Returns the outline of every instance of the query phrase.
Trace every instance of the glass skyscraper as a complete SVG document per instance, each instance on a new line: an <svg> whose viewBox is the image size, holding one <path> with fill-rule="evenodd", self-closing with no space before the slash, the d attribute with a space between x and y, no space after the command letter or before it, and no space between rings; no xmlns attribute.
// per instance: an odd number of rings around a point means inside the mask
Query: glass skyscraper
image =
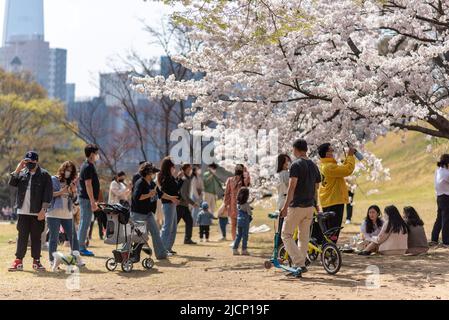
<svg viewBox="0 0 449 320"><path fill-rule="evenodd" d="M66 71L67 67L67 51L64 49L50 48L50 44L45 40L44 29L44 11L43 0L6 0L5 14L3 30L3 46L0 50L0 67L9 72L30 72L36 81L47 90L49 97L58 99L68 104L73 103L74 93L74 85L70 86L70 91L68 96L67 94Z"/></svg>
<svg viewBox="0 0 449 320"><path fill-rule="evenodd" d="M43 0L6 0L5 14L3 34L3 46L6 46L9 42L36 40L44 40L44 13Z"/></svg>

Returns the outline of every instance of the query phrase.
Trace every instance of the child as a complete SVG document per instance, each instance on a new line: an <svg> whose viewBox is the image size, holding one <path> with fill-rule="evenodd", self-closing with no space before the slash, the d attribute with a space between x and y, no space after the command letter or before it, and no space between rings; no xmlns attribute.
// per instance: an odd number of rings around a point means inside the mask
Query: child
<svg viewBox="0 0 449 320"><path fill-rule="evenodd" d="M237 207L238 211L237 220L237 235L234 243L233 250L233 255L239 255L238 247L242 239L242 255L249 255L249 252L247 250L247 246L249 231L249 226L252 219L252 209L248 203L249 195L249 189L245 187L242 187L239 192L237 198Z"/></svg>
<svg viewBox="0 0 449 320"><path fill-rule="evenodd" d="M424 228L424 224L422 220L414 208L409 206L403 208L403 216L404 220L409 227L408 244L407 254L416 255L422 254L427 252L429 248Z"/></svg>
<svg viewBox="0 0 449 320"><path fill-rule="evenodd" d="M203 236L205 236L205 242L209 242L210 225L211 225L214 218L213 214L208 211L209 207L208 203L206 202L202 202L201 206L202 210L199 212L196 223L197 223L199 227L200 241L203 242Z"/></svg>

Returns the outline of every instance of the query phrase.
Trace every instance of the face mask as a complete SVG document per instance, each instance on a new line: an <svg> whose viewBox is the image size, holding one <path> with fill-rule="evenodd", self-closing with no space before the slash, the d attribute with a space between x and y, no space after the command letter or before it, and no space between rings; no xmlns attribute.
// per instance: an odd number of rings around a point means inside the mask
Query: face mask
<svg viewBox="0 0 449 320"><path fill-rule="evenodd" d="M26 165L28 169L28 170L32 170L36 168L37 164L32 162L28 162Z"/></svg>
<svg viewBox="0 0 449 320"><path fill-rule="evenodd" d="M65 178L68 179L69 179L71 175L71 171L65 171Z"/></svg>
<svg viewBox="0 0 449 320"><path fill-rule="evenodd" d="M94 158L95 163L96 162L100 160L100 157L97 153Z"/></svg>

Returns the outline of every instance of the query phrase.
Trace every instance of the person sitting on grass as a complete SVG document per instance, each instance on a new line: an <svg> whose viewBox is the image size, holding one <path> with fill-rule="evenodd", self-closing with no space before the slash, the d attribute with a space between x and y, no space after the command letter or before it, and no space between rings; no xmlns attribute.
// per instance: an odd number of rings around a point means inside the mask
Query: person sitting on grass
<svg viewBox="0 0 449 320"><path fill-rule="evenodd" d="M362 239L367 245L372 242L374 237L378 236L384 223L383 219L381 217L381 212L380 208L376 205L371 205L368 209L366 217L362 224L360 228L361 230Z"/></svg>
<svg viewBox="0 0 449 320"><path fill-rule="evenodd" d="M238 211L237 218L237 234L236 239L233 246L233 255L239 255L238 247L239 248L240 241L242 241L242 255L249 255L249 252L247 250L247 246L249 234L249 227L252 220L252 209L248 202L249 198L249 189L243 186L239 191L237 197L237 207Z"/></svg>
<svg viewBox="0 0 449 320"><path fill-rule="evenodd" d="M408 254L417 255L425 253L429 250L427 239L424 228L424 223L414 208L410 206L406 206L403 210L403 216L404 220L408 226L409 230L408 239L408 247L407 252Z"/></svg>
<svg viewBox="0 0 449 320"><path fill-rule="evenodd" d="M374 252L378 252L385 255L398 255L406 253L408 246L408 226L402 218L398 210L395 206L391 205L385 208L384 213L384 223L378 236L373 237L373 241L362 251L358 254L367 256Z"/></svg>
<svg viewBox="0 0 449 320"><path fill-rule="evenodd" d="M210 229L210 225L212 225L212 220L215 219L214 215L209 211L209 207L208 203L203 201L201 204L201 210L198 215L196 221L195 221L199 227L199 231L200 241L202 242L204 237L206 242L209 242Z"/></svg>

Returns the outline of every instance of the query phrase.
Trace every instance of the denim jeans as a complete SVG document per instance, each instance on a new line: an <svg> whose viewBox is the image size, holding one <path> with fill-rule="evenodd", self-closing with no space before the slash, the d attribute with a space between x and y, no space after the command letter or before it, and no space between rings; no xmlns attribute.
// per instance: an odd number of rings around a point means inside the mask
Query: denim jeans
<svg viewBox="0 0 449 320"><path fill-rule="evenodd" d="M193 207L191 215L192 213L193 225L194 227L198 226L197 221L198 216L201 209L200 207ZM193 195L192 200L197 203L201 203L201 199L194 196Z"/></svg>
<svg viewBox="0 0 449 320"><path fill-rule="evenodd" d="M147 231L151 234L154 252L157 259L163 259L167 257L167 251L164 246L161 239L158 226L153 213L146 214L142 214L133 212L131 212L131 219L136 222L138 221L142 221L146 222Z"/></svg>
<svg viewBox="0 0 449 320"><path fill-rule="evenodd" d="M59 236L60 226L62 226L69 242L71 247L72 252L75 251L79 251L79 245L77 237L75 233L74 225L72 219L67 219L51 218L47 218L47 223L49 231L49 260L53 261L54 259L52 254L57 250L59 240Z"/></svg>
<svg viewBox="0 0 449 320"><path fill-rule="evenodd" d="M192 214L188 206L177 206L176 210L177 212L177 224L179 224L180 220L184 220L185 224L185 241L191 241L193 228Z"/></svg>
<svg viewBox="0 0 449 320"><path fill-rule="evenodd" d="M176 205L173 203L162 203L162 207L164 215L164 222L162 226L161 232L161 236L162 242L165 248L169 251L171 251L175 241L177 230L177 214Z"/></svg>
<svg viewBox="0 0 449 320"><path fill-rule="evenodd" d="M86 240L91 223L92 219L93 212L92 211L90 201L89 199L79 198L80 214L80 223L78 233L78 237L79 245L81 250L85 250L86 248Z"/></svg>
<svg viewBox="0 0 449 320"><path fill-rule="evenodd" d="M433 227L432 233L431 240L438 243L440 231L442 234L442 241L444 245L449 245L449 195L441 195L437 197L437 203L438 207L437 218Z"/></svg>
<svg viewBox="0 0 449 320"><path fill-rule="evenodd" d="M219 220L219 224L220 228L223 238L226 238L226 228L228 224L228 217L220 217Z"/></svg>
<svg viewBox="0 0 449 320"><path fill-rule="evenodd" d="M250 219L248 213L244 216L240 216L240 213L239 216L237 220L237 231L236 240L235 238L233 249L238 249L240 242L241 240L242 242L242 249L245 250L247 249L247 246L249 234Z"/></svg>

